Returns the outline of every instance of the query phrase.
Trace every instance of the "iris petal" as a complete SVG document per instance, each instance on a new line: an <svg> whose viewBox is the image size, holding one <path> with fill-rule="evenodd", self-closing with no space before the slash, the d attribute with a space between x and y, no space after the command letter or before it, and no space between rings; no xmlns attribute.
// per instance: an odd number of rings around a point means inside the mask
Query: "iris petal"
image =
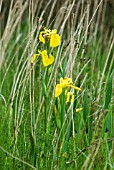
<svg viewBox="0 0 114 170"><path fill-rule="evenodd" d="M50 46L53 47L57 47L60 43L60 36L59 35L54 33L54 35L53 33L50 37Z"/></svg>
<svg viewBox="0 0 114 170"><path fill-rule="evenodd" d="M30 60L32 64L33 64L39 54L34 54L31 58Z"/></svg>
<svg viewBox="0 0 114 170"><path fill-rule="evenodd" d="M55 97L58 97L62 92L62 85L61 84L57 84L55 90Z"/></svg>

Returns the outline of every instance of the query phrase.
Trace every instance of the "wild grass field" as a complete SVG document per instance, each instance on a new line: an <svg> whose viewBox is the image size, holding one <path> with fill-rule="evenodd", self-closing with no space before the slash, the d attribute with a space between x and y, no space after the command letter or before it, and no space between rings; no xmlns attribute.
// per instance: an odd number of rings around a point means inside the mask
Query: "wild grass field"
<svg viewBox="0 0 114 170"><path fill-rule="evenodd" d="M110 10L107 17L107 12L108 0L46 0L28 0L24 1L20 0L1 0L0 3L0 170L48 170L110 170L114 169L114 78L114 28L110 24L111 22L113 26L114 13Z"/></svg>

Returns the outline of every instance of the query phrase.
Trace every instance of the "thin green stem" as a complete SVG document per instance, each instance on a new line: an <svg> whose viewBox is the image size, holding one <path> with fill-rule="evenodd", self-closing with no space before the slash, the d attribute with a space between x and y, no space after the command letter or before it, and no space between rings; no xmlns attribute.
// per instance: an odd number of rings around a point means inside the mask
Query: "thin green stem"
<svg viewBox="0 0 114 170"><path fill-rule="evenodd" d="M62 132L61 139L63 140L64 135L65 131L65 126L62 124L64 124L65 112L65 90L63 90L63 92L61 96L61 124Z"/></svg>

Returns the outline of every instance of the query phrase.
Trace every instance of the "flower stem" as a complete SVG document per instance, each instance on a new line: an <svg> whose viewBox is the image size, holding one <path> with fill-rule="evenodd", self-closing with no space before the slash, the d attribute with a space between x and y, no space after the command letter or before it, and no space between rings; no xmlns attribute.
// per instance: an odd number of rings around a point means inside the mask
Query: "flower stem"
<svg viewBox="0 0 114 170"><path fill-rule="evenodd" d="M64 124L64 120L65 110L65 92L64 90L61 96L61 122L62 134L61 139L63 139L64 135L64 129L65 129L63 125Z"/></svg>

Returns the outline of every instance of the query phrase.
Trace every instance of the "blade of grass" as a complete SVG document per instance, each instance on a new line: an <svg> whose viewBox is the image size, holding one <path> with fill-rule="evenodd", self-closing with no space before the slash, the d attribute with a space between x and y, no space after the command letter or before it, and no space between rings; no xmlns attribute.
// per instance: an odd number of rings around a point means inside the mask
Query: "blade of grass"
<svg viewBox="0 0 114 170"><path fill-rule="evenodd" d="M85 124L87 122L88 110L88 90L86 90L84 96L84 103L83 114L83 118Z"/></svg>
<svg viewBox="0 0 114 170"><path fill-rule="evenodd" d="M104 128L103 126L104 133L107 132L109 133L107 133L107 137L110 137L108 138L112 137L112 110L110 106L111 99L112 93L112 83L114 70L113 70L109 78L107 85L106 94L105 99L105 103L104 107L105 111L107 109L109 109L109 111L106 116L104 122ZM110 150L111 148L111 144L109 144Z"/></svg>

